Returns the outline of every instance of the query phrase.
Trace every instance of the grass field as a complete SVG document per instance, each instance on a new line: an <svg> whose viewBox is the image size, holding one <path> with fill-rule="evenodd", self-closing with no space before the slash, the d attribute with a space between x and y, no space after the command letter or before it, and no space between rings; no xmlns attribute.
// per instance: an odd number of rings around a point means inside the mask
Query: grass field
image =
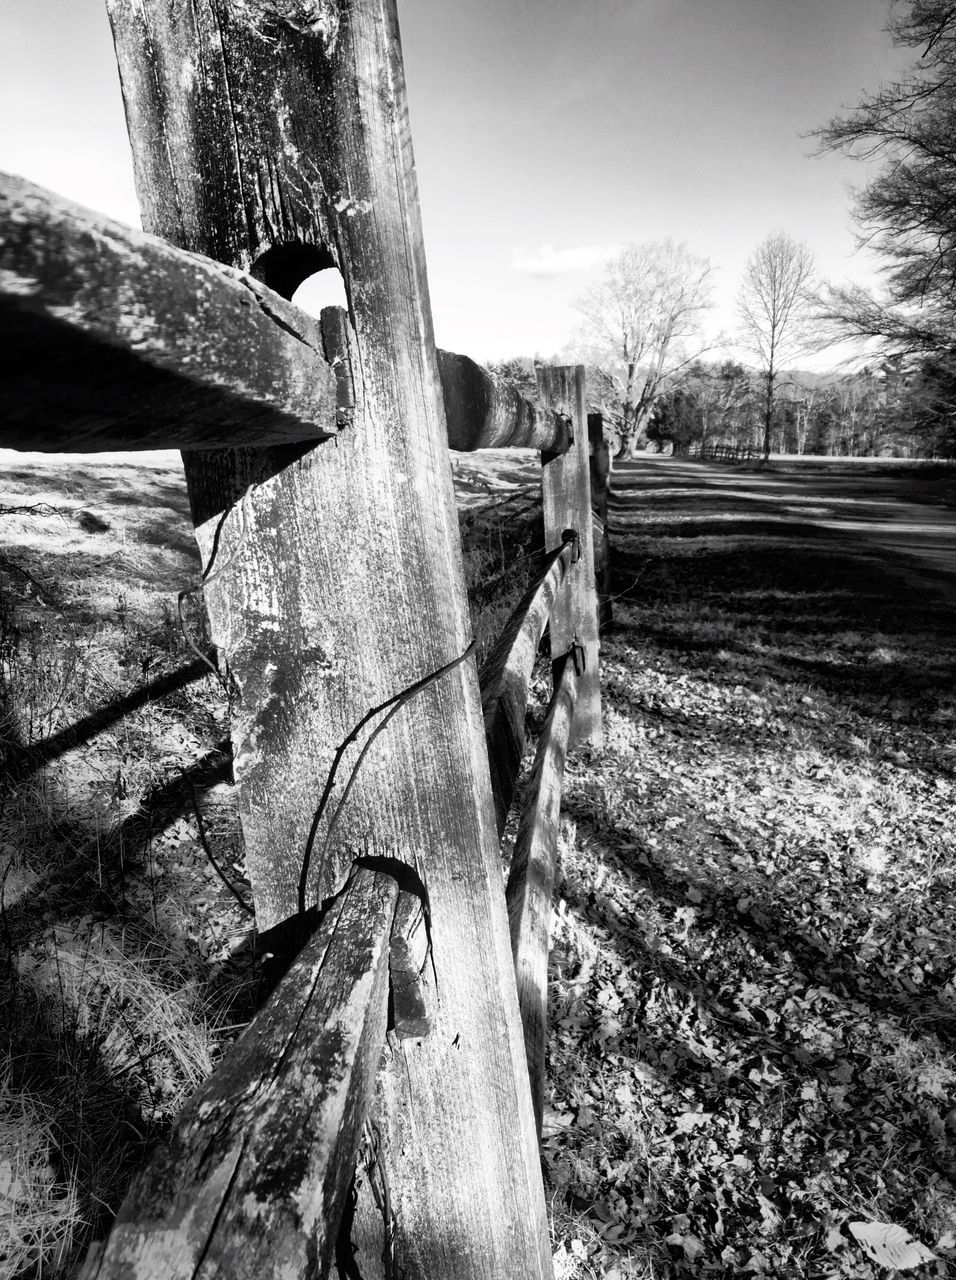
<svg viewBox="0 0 956 1280"><path fill-rule="evenodd" d="M613 508L616 628L603 641L607 744L602 754L576 753L569 763L554 938L545 1158L558 1280L701 1276L866 1277L883 1275L850 1224L890 1224L936 1255L918 1274L941 1277L956 1254L956 1068L956 942L953 931L956 722L952 472L893 471L777 470L766 475L655 458L619 469ZM4 767L0 846L5 1031L0 1076L0 1274L63 1275L89 1231L103 1227L136 1166L250 1014L256 975L249 958L250 920L210 862L207 848L241 899L248 893L231 789L225 699L203 660L202 616L191 605L183 635L175 597L199 580L182 477L174 456L135 461L59 463L8 455L0 508L0 646ZM506 563L533 538L535 468L517 453L454 458L478 635L486 644L522 587L530 562Z"/></svg>

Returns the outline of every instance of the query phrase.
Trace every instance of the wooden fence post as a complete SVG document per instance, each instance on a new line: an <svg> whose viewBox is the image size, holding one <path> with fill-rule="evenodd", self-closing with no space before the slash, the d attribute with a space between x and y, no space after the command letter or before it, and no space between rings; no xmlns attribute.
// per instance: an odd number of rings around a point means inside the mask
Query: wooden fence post
<svg viewBox="0 0 956 1280"><path fill-rule="evenodd" d="M473 660L450 667L469 648L470 632L430 310L394 0L108 0L133 145L137 184L146 228L182 246L247 270L287 298L313 270L336 264L344 275L352 322L345 352L356 385L354 410L331 446L205 451L186 457L187 484L205 569L205 600L231 692L235 769L247 854L260 922L266 929L336 890L357 858L382 857L418 865L428 960L420 970L420 992L430 1030L420 1037L391 1038L378 1079L377 1163L389 1189L387 1207L358 1215L379 1234L362 1252L367 1265L414 1280L494 1280L551 1276L550 1244L510 950L481 711ZM372 743L367 731L342 758L341 777L329 778L339 750L370 709L392 699L396 715Z"/></svg>
<svg viewBox="0 0 956 1280"><path fill-rule="evenodd" d="M589 461L592 514L594 518L593 532L595 556L595 575L598 604L599 628L609 627L613 620L613 608L610 592L611 575L610 554L610 542L608 528L608 509L610 489L611 461L610 451L604 434L602 413L587 414L589 445Z"/></svg>
<svg viewBox="0 0 956 1280"><path fill-rule="evenodd" d="M571 733L571 744L585 742L599 747L603 737L599 667L598 613L595 586L594 557L584 365L569 367L539 366L537 372L539 393L547 405L569 416L572 435L571 447L562 454L542 453L542 488L546 552L560 545L565 530L572 529L578 533L580 555L570 569L562 595L556 600L550 621L552 662L556 662L578 645L583 669L579 672L577 697Z"/></svg>

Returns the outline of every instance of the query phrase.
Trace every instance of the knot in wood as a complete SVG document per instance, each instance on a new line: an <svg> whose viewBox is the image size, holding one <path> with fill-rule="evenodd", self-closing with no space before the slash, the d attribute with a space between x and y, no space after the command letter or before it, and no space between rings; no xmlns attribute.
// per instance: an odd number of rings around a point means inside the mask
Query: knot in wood
<svg viewBox="0 0 956 1280"><path fill-rule="evenodd" d="M259 34L265 34L263 27L270 23L276 23L299 34L319 39L327 56L331 56L337 45L340 22L339 5L333 0L230 0L230 6L234 14Z"/></svg>

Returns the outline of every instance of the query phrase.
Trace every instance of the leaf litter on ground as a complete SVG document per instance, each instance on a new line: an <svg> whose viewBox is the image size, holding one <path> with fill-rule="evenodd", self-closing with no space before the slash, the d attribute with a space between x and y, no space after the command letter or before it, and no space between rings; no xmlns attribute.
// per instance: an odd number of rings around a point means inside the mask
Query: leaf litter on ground
<svg viewBox="0 0 956 1280"><path fill-rule="evenodd" d="M544 1147L559 1239L587 1244L577 1275L867 1277L885 1274L887 1254L863 1248L850 1226L862 1220L891 1226L921 1249L922 1275L947 1275L956 1226L956 1063L956 938L953 931L956 630L952 597L911 568L853 542L786 524L745 536L728 520L717 534L687 536L703 509L720 512L721 493L701 468L675 497L660 462L617 501L612 532L617 581L639 584L615 604L616 625L602 646L607 746L600 754L573 753L566 774L562 868L553 932L549 1061L550 1107Z"/></svg>

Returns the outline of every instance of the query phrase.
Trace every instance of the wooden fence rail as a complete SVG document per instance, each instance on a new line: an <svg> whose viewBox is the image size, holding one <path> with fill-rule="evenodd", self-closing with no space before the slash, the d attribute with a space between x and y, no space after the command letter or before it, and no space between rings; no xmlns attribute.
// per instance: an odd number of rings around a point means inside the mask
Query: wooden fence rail
<svg viewBox="0 0 956 1280"><path fill-rule="evenodd" d="M577 554L576 540L570 535L548 556L540 573L519 602L489 654L479 676L484 720L499 835L503 830L514 795L515 784L525 745L525 718L530 678L540 642L556 596L564 580L573 555Z"/></svg>
<svg viewBox="0 0 956 1280"><path fill-rule="evenodd" d="M547 979L552 901L556 873L561 796L565 762L573 722L583 650L577 649L560 660L560 672L539 741L521 819L506 890L515 970L536 1123L540 1137L543 1116L547 1025Z"/></svg>
<svg viewBox="0 0 956 1280"><path fill-rule="evenodd" d="M397 881L385 873L359 868L326 913L269 1002L179 1116L170 1140L131 1186L104 1247L93 1247L82 1272L84 1280L139 1276L167 1280L203 1275L255 1280L268 1276L328 1274L385 1038L389 987L389 947L399 890Z"/></svg>
<svg viewBox="0 0 956 1280"><path fill-rule="evenodd" d="M327 440L349 424L355 403L344 311L329 307L318 321L252 276L83 208L17 176L0 173L0 346L4 378L0 379L0 447L15 447L28 437L34 450L59 451L264 446ZM449 447L461 451L508 446L562 452L570 442L566 417L463 355L437 351Z"/></svg>
<svg viewBox="0 0 956 1280"><path fill-rule="evenodd" d="M105 1249L91 1251L85 1277L310 1276L359 1269L366 1280L547 1280L553 1272L535 1128L541 1109L542 977L563 761L568 740L600 744L601 717L584 369L542 370L535 397L434 346L394 0L233 0L108 0L146 235L124 229L13 178L0 183L0 326L6 366L0 384L0 443L58 450L180 446L203 569L203 593L230 705L236 788L259 928L292 937L289 976L180 1118L170 1147L136 1180ZM503 734L517 738L522 692L547 611L556 694L529 794L511 895L532 995L519 1007L496 830L505 809L491 782L447 450L521 444L540 449L546 549L555 555L497 680ZM351 308L311 320L289 302L304 277L333 264L343 273ZM375 1173L355 1170L362 1143Z"/></svg>

